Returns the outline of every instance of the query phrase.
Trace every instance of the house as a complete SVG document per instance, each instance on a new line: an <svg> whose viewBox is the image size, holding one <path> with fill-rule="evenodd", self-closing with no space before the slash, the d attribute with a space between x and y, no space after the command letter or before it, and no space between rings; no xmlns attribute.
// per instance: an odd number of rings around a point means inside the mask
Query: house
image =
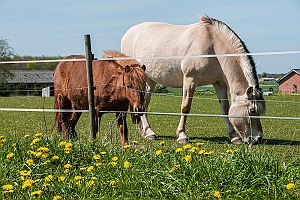
<svg viewBox="0 0 300 200"><path fill-rule="evenodd" d="M10 70L10 71L13 75L13 77L7 80L7 85L9 89L15 89L20 87L26 89L43 88L53 86L54 82L54 70Z"/></svg>
<svg viewBox="0 0 300 200"><path fill-rule="evenodd" d="M284 94L300 94L300 69L293 69L277 81L278 85L279 83L279 93Z"/></svg>

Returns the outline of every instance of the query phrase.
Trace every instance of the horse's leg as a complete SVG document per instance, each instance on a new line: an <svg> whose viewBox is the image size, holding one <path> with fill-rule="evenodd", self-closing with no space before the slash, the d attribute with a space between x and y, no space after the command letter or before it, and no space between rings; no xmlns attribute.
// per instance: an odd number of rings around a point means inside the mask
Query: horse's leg
<svg viewBox="0 0 300 200"><path fill-rule="evenodd" d="M68 126L69 124L68 132L69 130L68 135L68 139L73 139L73 138L77 139L78 135L77 137L77 134L75 130L75 127L82 113L83 112L73 112L70 118L69 122ZM75 109L76 111L76 107L74 107Z"/></svg>
<svg viewBox="0 0 300 200"><path fill-rule="evenodd" d="M123 147L128 144L128 129L126 121L126 114L124 113L116 113L116 116L118 123L119 130L121 138L122 146Z"/></svg>
<svg viewBox="0 0 300 200"><path fill-rule="evenodd" d="M57 112L55 115L55 119L57 122L57 126L60 133L62 131L65 132L67 135L69 131L69 122L71 115L71 113L67 112ZM62 94L58 94L55 98L55 104L54 108L57 109L72 109L72 104L70 100L71 99L69 99L63 95Z"/></svg>
<svg viewBox="0 0 300 200"><path fill-rule="evenodd" d="M140 118L141 119L140 130L142 134L142 138L143 137L149 140L154 140L156 139L156 135L155 134L152 130L148 121L148 116L147 114L143 114ZM144 107L146 112L148 110L148 106L150 102L151 97L151 93L153 92L156 85L156 82L153 81L149 79L147 82L147 91L145 95L145 100Z"/></svg>
<svg viewBox="0 0 300 200"><path fill-rule="evenodd" d="M181 107L181 113L184 114L189 114L192 102L192 98L194 94L196 87L195 85L192 77L186 77L185 75L184 79L183 88L183 95ZM183 144L188 143L188 137L186 134L185 126L187 117L182 115L176 133L178 137L178 140L177 138L178 143Z"/></svg>
<svg viewBox="0 0 300 200"><path fill-rule="evenodd" d="M227 85L223 82L219 82L214 84L213 85L216 91L217 96L219 100L220 105L222 114L224 115L228 115L230 106L229 104L227 92ZM229 138L230 138L232 143L238 144L242 143L242 140L240 136L235 130L228 117L225 117L224 120L226 124L227 133Z"/></svg>

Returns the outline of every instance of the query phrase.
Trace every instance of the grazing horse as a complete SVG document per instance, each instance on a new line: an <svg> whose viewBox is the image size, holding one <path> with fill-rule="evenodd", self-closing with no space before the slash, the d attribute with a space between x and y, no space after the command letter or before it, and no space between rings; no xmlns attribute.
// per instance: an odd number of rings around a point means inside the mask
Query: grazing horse
<svg viewBox="0 0 300 200"><path fill-rule="evenodd" d="M118 60L120 61L93 60L92 64L93 70L93 80L95 88L94 93L94 99L96 114L95 120L96 122L96 130L98 130L98 118L100 122L103 113L98 111L127 111L129 106L132 111L139 112L144 111L143 105L144 101L146 81L145 66L141 66L136 60ZM86 66L86 61L68 61L66 62L60 62L56 68L54 76L54 86L55 90L54 101L54 109L72 109L72 107L76 110L89 109ZM77 137L75 127L82 113L80 112L57 112L55 115L55 119L59 132L64 131L69 139ZM116 116L121 137L122 146L128 144L128 140L126 118L126 114L122 113L116 112ZM127 57L123 54L116 51L105 51L102 56L107 58L112 57ZM80 59L85 58L85 56L79 55L72 55L65 58L68 59ZM139 122L139 116L132 114L132 120L135 124Z"/></svg>
<svg viewBox="0 0 300 200"><path fill-rule="evenodd" d="M258 116L264 114L266 109L264 100L261 92L259 88L255 65L252 57L248 55L226 56L222 54L244 54L249 52L244 43L234 31L229 26L222 22L202 15L200 22L193 24L181 26L155 22L147 22L136 25L130 28L125 34L122 39L121 46L121 51L129 56L138 57L138 61L147 66L146 73L150 79L147 82L148 91L145 97L145 109L147 110L151 95L157 83L174 88L183 87L183 94L181 108L181 114L189 114L192 100L196 87L209 84L213 84L220 103L221 110L223 115L230 115L224 119L226 123L227 133L232 143L239 144L243 142L253 144L263 137L262 127ZM185 127L187 116L182 115L176 132L178 137L177 141L180 143L188 143ZM144 114L141 118L141 124L140 128L144 137L148 139L155 139L155 134L151 129L146 116ZM229 88L231 99L231 106L229 105L227 93L227 88ZM169 58L160 58L164 56L169 56ZM158 58L148 58L150 57L160 57Z"/></svg>

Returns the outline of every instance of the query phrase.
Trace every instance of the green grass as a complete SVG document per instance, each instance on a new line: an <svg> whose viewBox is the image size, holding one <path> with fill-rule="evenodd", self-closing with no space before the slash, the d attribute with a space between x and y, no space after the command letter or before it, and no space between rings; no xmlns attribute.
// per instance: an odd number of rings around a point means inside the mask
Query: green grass
<svg viewBox="0 0 300 200"><path fill-rule="evenodd" d="M88 114L84 113L76 128L80 139L76 141L67 141L55 131L52 132L54 113L18 112L0 111L1 140L0 145L0 186L13 185L13 191L6 190L1 188L2 199L52 199L57 195L65 199L192 199L218 199L213 194L218 191L223 199L300 199L300 167L299 163L300 151L300 121L262 119L265 138L264 143L255 146L241 145L232 145L226 135L225 124L221 118L203 117L189 117L187 121L187 133L190 138L190 146L184 146L177 143L175 133L179 120L179 116L150 115L149 120L158 137L157 141L148 141L142 138L137 130L137 126L128 121L130 132L129 139L131 143L130 147L122 151L119 135L116 128L113 114L104 115L101 125L100 133L95 141L88 143ZM266 97L267 107L267 116L299 117L299 109L300 96L282 96L276 95ZM0 99L0 108L53 108L53 98L29 97L8 97ZM179 113L181 97L172 95L154 95L148 111L155 112L170 112ZM212 94L198 95L193 101L191 113L220 114L217 98ZM20 172L24 170L30 171L30 175L22 177ZM292 189L286 189L289 183L296 184ZM60 142L71 143L70 149L66 149L67 145ZM125 161L130 163L129 169L124 167ZM41 191L41 194L31 195L34 191ZM183 148L181 152L175 152L179 148ZM30 159L34 162L33 166Z"/></svg>

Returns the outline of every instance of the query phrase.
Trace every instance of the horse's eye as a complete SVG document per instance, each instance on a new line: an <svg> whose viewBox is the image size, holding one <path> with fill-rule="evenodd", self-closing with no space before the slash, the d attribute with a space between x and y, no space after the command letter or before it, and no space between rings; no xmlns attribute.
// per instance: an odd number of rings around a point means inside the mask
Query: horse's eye
<svg viewBox="0 0 300 200"><path fill-rule="evenodd" d="M249 109L250 113L256 113L256 110L254 108L250 108L252 109Z"/></svg>

